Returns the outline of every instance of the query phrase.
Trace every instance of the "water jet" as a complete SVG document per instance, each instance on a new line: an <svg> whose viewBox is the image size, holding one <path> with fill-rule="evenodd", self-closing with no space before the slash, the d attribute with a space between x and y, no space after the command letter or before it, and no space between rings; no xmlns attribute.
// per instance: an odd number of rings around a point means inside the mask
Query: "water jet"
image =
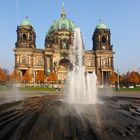
<svg viewBox="0 0 140 140"><path fill-rule="evenodd" d="M84 50L82 36L79 28L76 28L74 32L74 41L73 45L71 49L70 56L71 63L73 64L73 69L68 72L67 81L65 92L65 101L72 104L93 104L97 103L97 78L95 72L91 73L87 73L85 70L83 59L83 48Z"/></svg>

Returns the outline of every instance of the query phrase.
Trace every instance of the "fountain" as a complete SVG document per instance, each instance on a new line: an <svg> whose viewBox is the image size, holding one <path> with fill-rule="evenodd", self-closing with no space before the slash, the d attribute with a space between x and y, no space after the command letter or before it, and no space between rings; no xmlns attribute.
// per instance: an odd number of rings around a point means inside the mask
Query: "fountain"
<svg viewBox="0 0 140 140"><path fill-rule="evenodd" d="M96 72L91 73L87 73L85 70L85 68L83 65L83 45L82 36L79 28L76 28L74 32L74 41L73 45L71 49L70 56L70 60L73 66L73 68L72 70L68 72L66 89L65 96L65 98L66 102L74 104L95 104L97 101L97 79L95 73Z"/></svg>

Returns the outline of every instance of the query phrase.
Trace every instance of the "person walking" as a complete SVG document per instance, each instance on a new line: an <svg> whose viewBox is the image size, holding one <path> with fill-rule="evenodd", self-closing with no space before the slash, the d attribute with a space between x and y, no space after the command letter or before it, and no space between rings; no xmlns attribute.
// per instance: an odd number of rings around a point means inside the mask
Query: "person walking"
<svg viewBox="0 0 140 140"><path fill-rule="evenodd" d="M118 94L119 91L119 86L117 82L115 82L115 89Z"/></svg>

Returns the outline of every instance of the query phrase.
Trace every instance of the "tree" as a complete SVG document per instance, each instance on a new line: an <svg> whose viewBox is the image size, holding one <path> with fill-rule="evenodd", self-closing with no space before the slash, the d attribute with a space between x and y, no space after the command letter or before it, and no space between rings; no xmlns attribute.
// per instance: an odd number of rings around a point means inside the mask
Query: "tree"
<svg viewBox="0 0 140 140"><path fill-rule="evenodd" d="M38 71L36 77L36 82L44 83L42 82L44 82L46 77L44 73L44 71Z"/></svg>
<svg viewBox="0 0 140 140"><path fill-rule="evenodd" d="M138 82L139 84L139 78L137 74L135 73L137 72L132 71L129 76L129 80L134 86L135 87Z"/></svg>
<svg viewBox="0 0 140 140"><path fill-rule="evenodd" d="M125 79L124 79L126 87L129 87L131 85L130 80L130 72L128 71L125 75Z"/></svg>
<svg viewBox="0 0 140 140"><path fill-rule="evenodd" d="M14 69L14 70L10 75L10 81L13 82L19 82L21 79L20 75L16 69Z"/></svg>
<svg viewBox="0 0 140 140"><path fill-rule="evenodd" d="M55 72L51 72L48 77L47 80L48 81L53 82L57 81L57 74Z"/></svg>
<svg viewBox="0 0 140 140"><path fill-rule="evenodd" d="M6 75L6 81L10 80L9 79L9 70L4 68L3 71Z"/></svg>
<svg viewBox="0 0 140 140"><path fill-rule="evenodd" d="M134 73L137 75L137 76L139 80L139 82L138 82L140 85L140 74L137 72Z"/></svg>
<svg viewBox="0 0 140 140"><path fill-rule="evenodd" d="M6 74L2 69L0 66L0 82L1 84L5 83L7 79L7 75Z"/></svg>
<svg viewBox="0 0 140 140"><path fill-rule="evenodd" d="M32 79L31 75L29 74L29 70L27 70L22 78L22 81L26 82L24 83L29 83Z"/></svg>
<svg viewBox="0 0 140 140"><path fill-rule="evenodd" d="M115 84L113 83L117 82L117 74L113 71L110 76L109 79L112 84Z"/></svg>

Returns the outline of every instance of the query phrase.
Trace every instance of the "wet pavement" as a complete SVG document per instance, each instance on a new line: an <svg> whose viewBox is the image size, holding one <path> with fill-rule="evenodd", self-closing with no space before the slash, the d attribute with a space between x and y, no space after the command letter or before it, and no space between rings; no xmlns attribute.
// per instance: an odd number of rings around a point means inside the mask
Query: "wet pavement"
<svg viewBox="0 0 140 140"><path fill-rule="evenodd" d="M97 104L91 105L70 105L62 101L63 95L59 94L55 95L44 96L34 97L29 97L21 101L14 102L0 105L0 140L61 140L140 140L140 99L136 97L124 97L116 96L118 97L106 96L100 96L101 100Z"/></svg>
<svg viewBox="0 0 140 140"><path fill-rule="evenodd" d="M18 101L23 100L28 97L41 96L46 95L59 94L59 95L64 93L64 91L63 90L59 91L21 91L15 90L17 91L0 91L0 104L9 103L13 101ZM99 96L102 95L100 96L113 97L115 96L120 97L125 97L140 98L140 91L128 92L124 92L116 93L109 89L107 89L107 91L100 92L99 90Z"/></svg>
<svg viewBox="0 0 140 140"><path fill-rule="evenodd" d="M63 94L58 91L15 91L17 92L13 91L0 91L0 105L5 103L9 103L15 101L19 101L23 100L28 97L40 96L49 95L47 96L54 94Z"/></svg>

